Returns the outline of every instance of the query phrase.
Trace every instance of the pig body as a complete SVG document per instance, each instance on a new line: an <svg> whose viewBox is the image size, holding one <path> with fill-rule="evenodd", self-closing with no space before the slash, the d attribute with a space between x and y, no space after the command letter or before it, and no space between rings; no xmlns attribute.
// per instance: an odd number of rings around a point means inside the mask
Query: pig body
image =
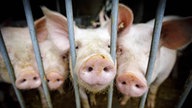
<svg viewBox="0 0 192 108"><path fill-rule="evenodd" d="M147 23L139 24L132 25L133 16L131 10L127 7L123 5L120 5L119 13L121 14L122 11L127 13L129 15L120 15L120 17L126 18L120 23L124 25L119 32L118 36L117 59L117 67L118 67L116 80L116 84L117 88L124 96L121 102L122 105L126 104L126 103L130 97L138 97L142 96L146 91L147 93L148 88L150 89L147 103L148 107L154 108L155 104L155 96L157 92L158 88L169 75L174 65L176 60L177 50L182 47L185 46L191 42L190 31L186 29L191 28L191 18L183 19L176 16L171 16L165 17L163 24L161 33L161 37L154 67L151 81L148 86L145 78L149 57L152 38L153 27L154 25L154 20Z"/></svg>
<svg viewBox="0 0 192 108"><path fill-rule="evenodd" d="M93 94L106 90L106 89L111 83L115 77L116 73L116 69L115 64L112 59L110 55L110 32L109 27L108 29L110 23L109 23L104 26L97 28L93 29L93 28L82 29L77 27L78 26L74 26L75 41L76 49L76 63L74 71L75 71L75 75L77 76L77 80L79 87L80 95L82 102L83 107L85 108L89 108L90 106L88 101L88 97L86 93L86 91L87 91ZM67 22L66 18L62 15L56 12L51 12L51 11L44 8L43 11L44 11L44 15L48 17L47 21L53 22L53 20L57 20L60 24L66 25L68 23ZM63 46L59 45L67 38L60 36L60 40L52 40L62 49ZM67 34L68 30L67 26L62 28L65 33L62 34ZM73 78L73 74L71 70L71 74ZM93 103L95 102L94 99L90 101L94 102Z"/></svg>

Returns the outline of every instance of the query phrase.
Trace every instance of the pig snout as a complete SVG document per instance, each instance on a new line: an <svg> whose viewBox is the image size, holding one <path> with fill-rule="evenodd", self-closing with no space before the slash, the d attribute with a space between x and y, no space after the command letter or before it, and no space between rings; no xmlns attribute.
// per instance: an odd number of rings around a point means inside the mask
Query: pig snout
<svg viewBox="0 0 192 108"><path fill-rule="evenodd" d="M132 73L125 73L127 74L122 74L118 76L117 76L116 80L116 84L117 88L121 93L125 95L134 97L138 97L142 95L146 92L148 88L147 83L144 77L142 77L135 75Z"/></svg>
<svg viewBox="0 0 192 108"><path fill-rule="evenodd" d="M55 72L51 72L46 75L47 77L47 81L49 89L54 90L59 89L57 88L61 87L64 82L64 76L63 76L60 74Z"/></svg>
<svg viewBox="0 0 192 108"><path fill-rule="evenodd" d="M116 74L116 71L114 63L107 57L101 54L96 54L98 55L94 55L90 57L84 62L79 71L79 76L82 81L90 86L94 88L98 88L102 89L108 85L114 78Z"/></svg>
<svg viewBox="0 0 192 108"><path fill-rule="evenodd" d="M24 72L20 74L18 78L16 80L16 87L20 89L33 89L38 88L41 84L41 80L38 73L34 72L31 71L31 72L24 73Z"/></svg>

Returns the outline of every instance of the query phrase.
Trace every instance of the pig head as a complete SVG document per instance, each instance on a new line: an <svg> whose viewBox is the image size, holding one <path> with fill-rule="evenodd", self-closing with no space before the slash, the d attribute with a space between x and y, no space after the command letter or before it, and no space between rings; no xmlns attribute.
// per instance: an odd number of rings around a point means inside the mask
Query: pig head
<svg viewBox="0 0 192 108"><path fill-rule="evenodd" d="M62 88L62 86L67 77L69 72L69 68L68 64L69 64L68 60L68 56L69 44L67 34L62 34L65 33L63 29L66 25L65 25L58 23L57 25L57 20L50 21L49 18L49 16L44 16L44 17L35 22L35 27L37 32L37 36L39 44L40 50L44 68L45 73L48 85L50 90L56 90L60 88ZM65 39L63 42L58 44L57 41L60 37ZM34 66L37 68L37 65ZM62 45L62 50L61 48Z"/></svg>
<svg viewBox="0 0 192 108"><path fill-rule="evenodd" d="M28 29L26 28L17 28L9 27L5 27L1 29L1 30L9 56L15 72L16 82L15 80L16 86L20 89L31 89L39 87L41 84L41 82L38 71L33 67L35 61L34 57L35 56L31 54L31 50L32 48L30 44L31 44L29 36ZM7 82L11 83L9 77L5 77L3 76L8 76L8 73L4 63L1 56L1 71L2 69L1 73L0 71L2 79Z"/></svg>
<svg viewBox="0 0 192 108"><path fill-rule="evenodd" d="M131 97L140 97L150 88L149 98L148 103L148 107L154 107L155 101L155 97L157 90L159 86L169 75L175 63L177 50L189 44L191 41L192 17L185 18L173 17L166 18L163 22L160 40L154 68L151 81L148 86L145 76L147 68L149 57L152 38L153 28L154 24L154 20L147 23L136 24L132 24L133 20L133 14L131 10L126 6L120 3L119 8L119 17L125 20L121 20L118 22L119 24L118 38L117 43L118 43L117 50L117 65L118 71L117 69L116 85L117 89L124 95L124 97L121 102L122 105L126 104L127 100Z"/></svg>

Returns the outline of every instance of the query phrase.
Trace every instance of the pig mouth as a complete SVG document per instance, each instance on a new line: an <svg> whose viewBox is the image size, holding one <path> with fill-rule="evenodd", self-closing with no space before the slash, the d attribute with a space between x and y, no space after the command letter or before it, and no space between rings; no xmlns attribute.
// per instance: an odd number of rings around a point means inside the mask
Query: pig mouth
<svg viewBox="0 0 192 108"><path fill-rule="evenodd" d="M105 89L108 85L104 84L97 83L95 84L89 84L81 80L81 82L79 79L79 85L86 89L86 90L96 93Z"/></svg>
<svg viewBox="0 0 192 108"><path fill-rule="evenodd" d="M106 86L105 84L95 83L97 84L87 84L91 87L96 88L102 88Z"/></svg>
<svg viewBox="0 0 192 108"><path fill-rule="evenodd" d="M105 90L106 87L107 89L107 86L105 85L92 85L88 88L87 89L87 90L92 91L94 93L95 93Z"/></svg>

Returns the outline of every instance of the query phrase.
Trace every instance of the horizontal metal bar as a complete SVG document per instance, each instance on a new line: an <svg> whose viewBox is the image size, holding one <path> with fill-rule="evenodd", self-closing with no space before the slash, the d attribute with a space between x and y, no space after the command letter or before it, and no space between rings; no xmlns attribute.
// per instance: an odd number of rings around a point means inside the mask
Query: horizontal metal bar
<svg viewBox="0 0 192 108"><path fill-rule="evenodd" d="M44 68L43 67L42 60L40 55L40 51L36 35L36 32L34 26L34 22L32 14L29 0L23 0L23 3L26 17L28 26L29 28L30 35L34 49L36 59L38 66L39 71L41 80L42 82L43 88L45 95L46 100L49 108L52 108L52 105L50 96L49 91L47 86L47 82L45 78Z"/></svg>
<svg viewBox="0 0 192 108"><path fill-rule="evenodd" d="M65 0L66 12L68 22L69 36L70 48L70 52L72 65L72 69L71 69L73 76L73 86L75 91L76 107L76 108L80 108L81 107L79 93L78 85L77 81L77 77L74 70L76 63L76 55L75 44L74 31L73 14L72 5L72 1L70 0Z"/></svg>
<svg viewBox="0 0 192 108"><path fill-rule="evenodd" d="M164 17L164 13L166 5L166 0L160 0L157 8L156 16L154 26L153 32L153 36L151 46L150 56L149 57L151 58L149 58L147 70L146 77L148 85L150 86L151 79L154 66L156 58L156 56L158 49L160 37L161 30L163 18ZM139 108L144 108L146 99L148 93L149 92L145 93L142 97Z"/></svg>
<svg viewBox="0 0 192 108"><path fill-rule="evenodd" d="M0 51L4 60L5 64L6 64L6 68L7 68L10 79L11 82L15 92L20 104L21 108L25 108L25 106L23 98L21 93L17 88L15 84L15 76L13 68L9 57L7 51L4 41L2 35L1 30L0 33Z"/></svg>
<svg viewBox="0 0 192 108"><path fill-rule="evenodd" d="M119 0L113 0L112 3L111 19L111 25L112 23L111 28L111 41L110 45L111 43L110 52L111 56L115 64L116 60L116 46L117 34L117 30L118 24L117 26L118 18L118 6ZM108 92L108 108L112 108L113 91L113 86L114 80L113 80L110 85Z"/></svg>

